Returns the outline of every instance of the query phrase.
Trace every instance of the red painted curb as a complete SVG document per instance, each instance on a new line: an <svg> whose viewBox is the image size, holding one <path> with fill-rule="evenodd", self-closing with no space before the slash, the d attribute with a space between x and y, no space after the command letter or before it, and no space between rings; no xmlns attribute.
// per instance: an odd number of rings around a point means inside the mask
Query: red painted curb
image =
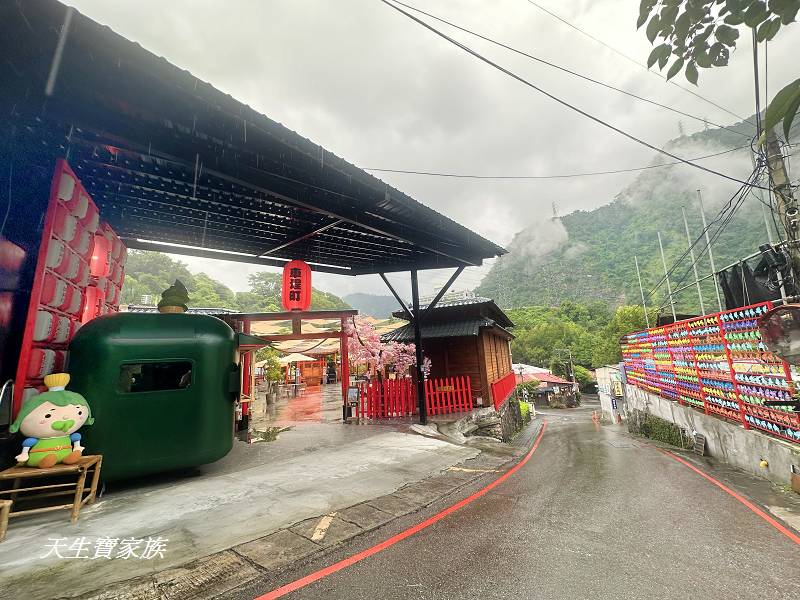
<svg viewBox="0 0 800 600"><path fill-rule="evenodd" d="M532 447L522 460L496 479L478 491L427 519L393 536L378 544L292 582L288 583L254 599L255 600L269 600L281 597L372 556L423 530L474 501L502 483L526 464L538 447L547 425L547 420L544 420L540 431Z"/></svg>
<svg viewBox="0 0 800 600"><path fill-rule="evenodd" d="M800 546L800 537L781 524L751 502L713 477L671 452L655 447L656 450L684 465L720 488L738 501L781 533Z"/></svg>

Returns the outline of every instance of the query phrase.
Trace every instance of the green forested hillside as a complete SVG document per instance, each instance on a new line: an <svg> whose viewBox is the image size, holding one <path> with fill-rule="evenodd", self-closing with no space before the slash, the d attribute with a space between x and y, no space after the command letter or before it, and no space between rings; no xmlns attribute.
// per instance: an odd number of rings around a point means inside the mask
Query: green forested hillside
<svg viewBox="0 0 800 600"><path fill-rule="evenodd" d="M121 298L121 304L139 304L143 295L152 295L154 303L159 300L161 292L171 285L176 279L180 279L186 286L190 294L190 306L198 307L225 308L246 312L275 311L283 310L281 303L281 273L260 272L249 276L249 291L235 292L222 283L203 273L191 273L186 264L161 253L132 250L128 253L125 271L125 277ZM345 302L333 294L313 289L311 309L329 309L350 308Z"/></svg>
<svg viewBox="0 0 800 600"><path fill-rule="evenodd" d="M533 225L518 233L508 247L509 254L499 259L477 289L478 294L494 298L507 307L538 305L555 306L566 300L580 302L600 300L612 307L641 302L634 264L634 254L638 257L645 291L654 287L664 274L656 233L661 233L669 267L687 250L687 239L680 208L685 206L692 238L700 236L703 232L696 190L702 189L706 218L710 224L739 186L713 175L700 173L684 164L641 171L634 181L607 204L591 211L578 211L559 219ZM699 163L743 180L753 172L748 138L716 128L674 140L666 147L677 155L688 157L725 153ZM764 214L759 200L752 192L712 246L717 269L757 251L759 245L768 242ZM697 311L698 305L696 289L692 288L676 296L678 311ZM673 288L692 266L688 257L680 263L672 278ZM647 304L656 308L666 302L666 290L663 284ZM711 306L711 298L717 299L709 280L704 286L707 311ZM711 273L707 255L698 261L700 274ZM740 123L731 129L752 134L750 125ZM547 251L541 251L543 237L553 239ZM663 156L653 163L669 162ZM702 241L696 248L698 252L706 246ZM709 228L712 236L718 227L714 225ZM692 281L690 274L683 283Z"/></svg>
<svg viewBox="0 0 800 600"><path fill-rule="evenodd" d="M569 350L574 364L588 368L618 362L620 358L619 336L645 328L644 310L638 306L622 306L612 311L603 301L592 301L582 304L566 300L557 307L533 306L508 310L508 314L515 326L513 330L516 337L512 342L513 361L558 370L558 356L564 354L563 350Z"/></svg>

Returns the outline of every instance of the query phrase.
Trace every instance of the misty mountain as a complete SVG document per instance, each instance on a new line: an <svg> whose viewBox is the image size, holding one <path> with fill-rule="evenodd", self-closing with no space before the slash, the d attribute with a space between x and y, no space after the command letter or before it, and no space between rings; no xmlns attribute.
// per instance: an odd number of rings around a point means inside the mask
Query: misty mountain
<svg viewBox="0 0 800 600"><path fill-rule="evenodd" d="M641 303L633 256L638 257L645 293L652 289L664 275L657 235L661 233L668 267L679 261L671 280L673 290L692 282L691 259L681 259L688 246L681 208L685 208L692 239L701 236L703 230L698 195L700 189L711 236L715 265L719 269L759 250L758 246L768 241L768 225L774 240L780 239L770 209L763 209L759 197L768 198L765 192L752 191L730 218L729 203L739 189L739 184L682 164L643 170L607 204L591 211L579 211L532 225L519 232L508 246L509 254L498 259L475 292L491 297L506 307L541 305L555 306L566 300L581 302L601 300L611 306ZM750 142L756 131L749 123L740 123L725 129L710 129L672 140L665 149L680 157L693 158L717 154L695 163L745 181L753 171ZM699 310L697 289L692 286L674 297L680 310ZM712 281L708 280L702 286L707 313L716 307L716 296ZM656 308L667 303L666 287L662 284L647 304ZM707 254L697 260L700 277L712 272ZM666 156L656 156L652 165L674 162ZM706 248L702 239L694 248L697 256ZM551 197L538 200L549 205Z"/></svg>
<svg viewBox="0 0 800 600"><path fill-rule="evenodd" d="M354 293L343 296L342 300L348 304L353 308L358 310L360 314L371 316L380 319L384 319L390 317L392 312L401 309L395 298L391 296L377 295L362 293Z"/></svg>

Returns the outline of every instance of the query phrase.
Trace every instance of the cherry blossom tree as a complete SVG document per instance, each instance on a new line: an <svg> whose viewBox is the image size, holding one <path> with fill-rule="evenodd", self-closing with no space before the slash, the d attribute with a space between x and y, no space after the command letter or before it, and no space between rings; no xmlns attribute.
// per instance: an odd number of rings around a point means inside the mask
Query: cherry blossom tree
<svg viewBox="0 0 800 600"><path fill-rule="evenodd" d="M385 372L391 368L398 376L408 376L410 366L416 365L415 344L404 344L396 342L381 342L380 335L369 321L362 317L355 317L346 323L344 330L348 338L348 347L350 360L356 364L364 364L377 373L379 378L384 376Z"/></svg>

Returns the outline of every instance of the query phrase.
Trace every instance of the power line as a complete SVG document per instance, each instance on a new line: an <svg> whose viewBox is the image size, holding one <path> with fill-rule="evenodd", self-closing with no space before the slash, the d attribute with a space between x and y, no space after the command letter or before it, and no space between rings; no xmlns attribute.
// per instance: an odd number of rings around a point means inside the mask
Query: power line
<svg viewBox="0 0 800 600"><path fill-rule="evenodd" d="M709 250L711 243L715 242L732 220L733 216L743 204L749 192L753 188L744 188L738 193L739 197L737 203L732 208L723 222L719 226L707 245L702 249L700 253L696 258L689 266L682 277L678 281L675 287L678 290L693 269L693 267ZM669 301L668 297L659 307L658 312L665 308ZM680 262L678 261L675 266ZM716 277L716 273L713 275Z"/></svg>
<svg viewBox="0 0 800 600"><path fill-rule="evenodd" d="M748 177L748 181L743 184L720 210L715 218L702 230L700 234L675 262L671 268L662 276L651 290L646 294L646 300L650 300L655 292L678 267L679 263L687 257L691 251L704 236L706 232L714 225L722 220L727 218L729 211L733 210L733 204L744 190L754 187L752 183L760 174L759 170L755 169Z"/></svg>
<svg viewBox="0 0 800 600"><path fill-rule="evenodd" d="M632 168L604 171L588 172L568 174L542 175L482 175L455 173L436 172L380 168L361 167L367 171L420 175L453 178L480 179L511 180L529 180L550 179L569 178L591 176L626 173L683 164L684 160L670 162ZM685 160L690 161L701 160L722 155L750 147L745 145L723 151Z"/></svg>
<svg viewBox="0 0 800 600"><path fill-rule="evenodd" d="M379 0L425 28L483 62L525 85L533 89L564 106L618 133L623 136L652 150L676 160L692 166L698 169L743 185L746 183L739 179L702 166L682 158L649 143L587 112L548 92L517 74L505 68L451 37L392 3L388 0Z"/></svg>
<svg viewBox="0 0 800 600"><path fill-rule="evenodd" d="M735 213L741 206L750 190L754 187L750 182L739 188L717 215L713 221L707 224L700 234L673 264L667 272L648 293L646 299L650 300L655 292L666 279L675 272L680 264L710 229L714 224L721 222L714 234L678 283L677 288L683 282L691 269L708 251L712 242L716 240L731 221ZM761 174L761 170L755 169L747 179L754 182ZM664 307L663 303L659 310Z"/></svg>
<svg viewBox="0 0 800 600"><path fill-rule="evenodd" d="M398 0L393 0L398 4L423 15L478 38L532 60L598 85L684 116L716 127L744 137L751 137L746 134L711 121L705 118L681 111L672 107L641 96L595 79L541 58L530 54L456 24Z"/></svg>
<svg viewBox="0 0 800 600"><path fill-rule="evenodd" d="M682 90L727 113L735 117L741 121L752 124L749 120L744 118L715 102L706 98L690 89L684 87L656 72L651 70L644 64L613 47L563 18L531 0L526 0L531 4L561 22L589 38L636 65L642 68L670 84L675 86Z"/></svg>

